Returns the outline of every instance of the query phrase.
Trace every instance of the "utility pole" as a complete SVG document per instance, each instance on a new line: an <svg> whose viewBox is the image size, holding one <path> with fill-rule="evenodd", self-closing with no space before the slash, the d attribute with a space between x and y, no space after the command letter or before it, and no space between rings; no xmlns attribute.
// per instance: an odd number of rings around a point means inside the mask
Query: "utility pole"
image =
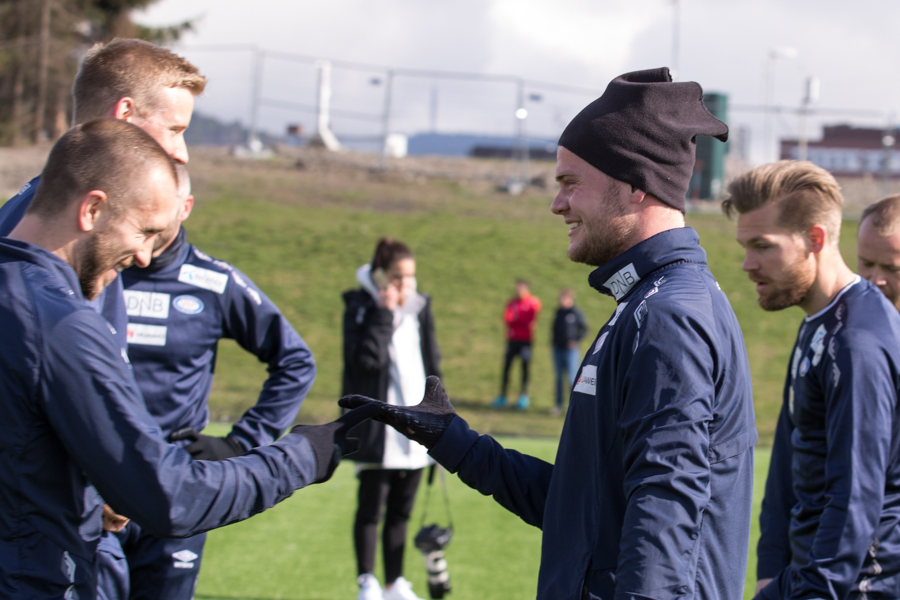
<svg viewBox="0 0 900 600"><path fill-rule="evenodd" d="M380 168L385 169L387 165L387 159L389 150L388 143L388 138L390 134L392 101L392 93L394 74L394 69L389 69L386 74L385 87L384 107L383 112L383 129L382 152L380 162Z"/></svg>
<svg viewBox="0 0 900 600"><path fill-rule="evenodd" d="M882 171L881 176L882 196L890 194L891 161L892 163L893 148L896 142L895 136L896 132L893 115L890 115L882 139L883 154L882 157Z"/></svg>
<svg viewBox="0 0 900 600"><path fill-rule="evenodd" d="M807 161L808 149L807 123L810 107L818 101L819 95L819 81L817 77L809 77L806 83L806 92L800 110L800 132L798 148L798 160L803 161Z"/></svg>
<svg viewBox="0 0 900 600"><path fill-rule="evenodd" d="M768 162L772 161L771 149L774 141L772 133L773 127L773 119L772 114L775 109L775 72L774 70L777 59L792 59L797 57L798 53L796 49L791 47L770 48L764 63L764 105L766 109L764 124L765 161Z"/></svg>
<svg viewBox="0 0 900 600"><path fill-rule="evenodd" d="M41 14L40 44L38 72L38 87L33 126L33 140L36 144L44 139L44 118L46 110L46 104L48 81L50 42L50 0L43 0Z"/></svg>
<svg viewBox="0 0 900 600"><path fill-rule="evenodd" d="M339 151L341 147L339 142L330 127L330 103L332 94L331 81L331 62L327 60L319 60L317 64L319 77L318 82L317 125L317 130L310 141L310 145L324 148L331 151Z"/></svg>
<svg viewBox="0 0 900 600"><path fill-rule="evenodd" d="M437 129L438 107L438 84L434 82L431 89L430 102L430 132L435 134Z"/></svg>
<svg viewBox="0 0 900 600"><path fill-rule="evenodd" d="M258 134L260 104L263 75L264 59L265 52L255 48L254 53L253 92L251 100L251 113L250 126L248 134L247 147L251 152L258 152L263 149Z"/></svg>
<svg viewBox="0 0 900 600"><path fill-rule="evenodd" d="M672 64L670 70L671 75L673 79L677 79L679 73L680 65L680 0L672 0L673 8L673 15Z"/></svg>
<svg viewBox="0 0 900 600"><path fill-rule="evenodd" d="M517 184L516 191L510 186L510 193L518 194L528 186L530 177L529 150L526 132L526 121L528 114L527 108L525 106L525 85L524 80L520 79L517 82L517 108L515 112L517 132L517 146L518 164L517 175L514 182Z"/></svg>

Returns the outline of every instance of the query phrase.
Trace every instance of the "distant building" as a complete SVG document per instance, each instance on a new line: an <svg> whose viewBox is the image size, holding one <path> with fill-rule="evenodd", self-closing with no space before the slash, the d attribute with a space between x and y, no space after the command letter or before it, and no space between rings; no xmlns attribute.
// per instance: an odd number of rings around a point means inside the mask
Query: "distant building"
<svg viewBox="0 0 900 600"><path fill-rule="evenodd" d="M509 136L495 136L472 134L446 133L419 133L409 137L408 148L409 155L432 155L465 157L472 156L506 158L510 157L519 143L515 137ZM556 139L543 139L529 138L529 147L534 158L539 158L534 151L539 150L538 154L552 154L555 160L556 146Z"/></svg>
<svg viewBox="0 0 900 600"><path fill-rule="evenodd" d="M823 127L823 135L820 140L807 142L807 160L840 177L859 177L869 175L900 177L900 151L895 150L895 142L900 134L897 129L887 131L883 129L854 127L849 125L837 125ZM799 159L799 140L795 139L781 140L781 159Z"/></svg>

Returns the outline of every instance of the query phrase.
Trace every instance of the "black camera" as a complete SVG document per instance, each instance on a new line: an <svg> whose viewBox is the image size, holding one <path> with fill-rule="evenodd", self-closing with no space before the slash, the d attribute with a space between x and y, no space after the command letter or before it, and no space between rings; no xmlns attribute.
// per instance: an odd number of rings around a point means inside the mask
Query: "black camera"
<svg viewBox="0 0 900 600"><path fill-rule="evenodd" d="M416 548L422 552L428 574L429 595L433 599L441 599L452 590L447 569L447 563L444 557L444 549L449 543L452 537L453 531L452 527L442 528L435 524L423 526L417 534L414 541Z"/></svg>

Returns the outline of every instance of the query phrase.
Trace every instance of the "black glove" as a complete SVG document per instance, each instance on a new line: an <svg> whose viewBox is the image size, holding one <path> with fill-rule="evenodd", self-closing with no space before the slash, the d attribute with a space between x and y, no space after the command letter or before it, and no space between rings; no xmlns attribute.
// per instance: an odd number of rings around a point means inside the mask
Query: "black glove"
<svg viewBox="0 0 900 600"><path fill-rule="evenodd" d="M417 405L412 407L395 406L363 396L355 395L345 396L339 400L339 405L345 408L354 408L368 406L376 406L379 410L372 418L393 427L408 438L421 444L429 449L433 448L456 415L442 384L439 378L430 375L426 382L425 394L422 401Z"/></svg>
<svg viewBox="0 0 900 600"><path fill-rule="evenodd" d="M237 439L231 436L217 437L204 435L191 428L186 428L173 432L167 439L171 442L189 440L193 442L184 448L194 460L210 460L217 461L243 455L248 452Z"/></svg>
<svg viewBox="0 0 900 600"><path fill-rule="evenodd" d="M300 434L307 438L315 455L317 466L315 483L320 483L328 480L336 469L342 457L357 451L361 442L356 438L346 437L347 432L352 428L375 415L378 411L376 407L365 406L359 409L350 411L334 421L323 425L298 425L291 429L291 433Z"/></svg>

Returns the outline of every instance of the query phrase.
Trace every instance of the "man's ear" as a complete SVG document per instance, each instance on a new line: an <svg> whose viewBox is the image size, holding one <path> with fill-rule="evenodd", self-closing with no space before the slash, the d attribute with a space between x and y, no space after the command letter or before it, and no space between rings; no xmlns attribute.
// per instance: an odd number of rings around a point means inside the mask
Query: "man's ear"
<svg viewBox="0 0 900 600"><path fill-rule="evenodd" d="M189 195L185 200L184 204L178 216L179 222L183 222L188 218L191 213L194 202L194 198L193 195Z"/></svg>
<svg viewBox="0 0 900 600"><path fill-rule="evenodd" d="M631 203L638 204L643 201L647 194L645 191L639 189L631 184L631 191L629 196L629 200Z"/></svg>
<svg viewBox="0 0 900 600"><path fill-rule="evenodd" d="M92 231L96 228L99 221L105 214L108 207L107 203L108 199L104 191L94 190L84 195L79 203L78 210L78 221L79 229L84 232Z"/></svg>
<svg viewBox="0 0 900 600"><path fill-rule="evenodd" d="M828 234L826 228L819 224L814 224L807 232L807 237L809 245L809 251L816 254L820 253L824 248L828 241Z"/></svg>
<svg viewBox="0 0 900 600"><path fill-rule="evenodd" d="M107 116L128 122L132 122L134 118L138 115L135 102L132 97L123 97L117 101L115 105L108 111Z"/></svg>

